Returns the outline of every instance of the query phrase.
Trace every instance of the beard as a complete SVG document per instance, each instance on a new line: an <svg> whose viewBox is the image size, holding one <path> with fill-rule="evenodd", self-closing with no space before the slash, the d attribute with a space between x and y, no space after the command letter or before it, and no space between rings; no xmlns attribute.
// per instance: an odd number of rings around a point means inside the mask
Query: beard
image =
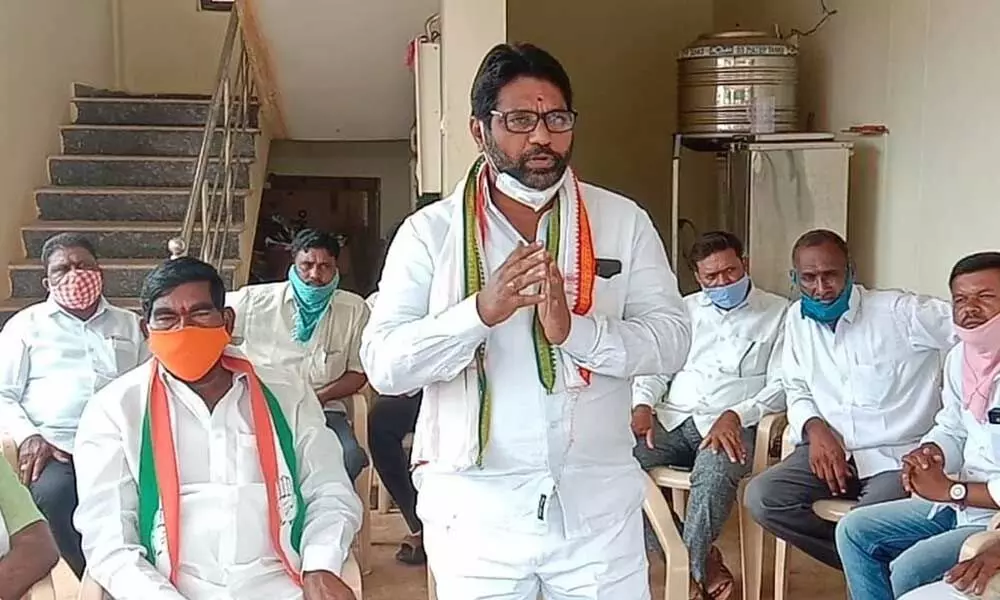
<svg viewBox="0 0 1000 600"><path fill-rule="evenodd" d="M517 158L510 157L501 150L490 132L484 136L484 152L499 173L507 173L523 184L533 189L544 190L556 184L563 176L567 169L572 153L572 144L565 154L559 154L546 147L536 145ZM528 162L534 158L546 157L552 159L552 166L541 169L528 167Z"/></svg>

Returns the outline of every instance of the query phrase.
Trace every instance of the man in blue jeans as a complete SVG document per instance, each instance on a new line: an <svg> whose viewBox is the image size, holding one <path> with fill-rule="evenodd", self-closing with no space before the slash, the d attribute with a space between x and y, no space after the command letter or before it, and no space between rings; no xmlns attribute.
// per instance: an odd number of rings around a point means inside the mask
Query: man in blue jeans
<svg viewBox="0 0 1000 600"><path fill-rule="evenodd" d="M984 529L1000 507L1000 376L1000 252L986 252L965 257L954 266L950 279L954 319L961 342L949 352L944 368L943 407L921 445L903 458L902 484L915 497L853 510L837 525L836 540L851 596L856 600L876 600L897 598L921 586L939 581L958 561L961 546L969 536ZM939 583L941 593L934 598L946 598L952 585Z"/></svg>

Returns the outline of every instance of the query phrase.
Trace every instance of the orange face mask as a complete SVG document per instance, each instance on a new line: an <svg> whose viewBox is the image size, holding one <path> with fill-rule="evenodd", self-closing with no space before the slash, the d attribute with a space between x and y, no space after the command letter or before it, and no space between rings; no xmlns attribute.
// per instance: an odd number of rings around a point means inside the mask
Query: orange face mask
<svg viewBox="0 0 1000 600"><path fill-rule="evenodd" d="M150 330L148 344L151 352L171 374L186 382L198 381L208 373L221 357L231 338L224 326L209 328L188 326L177 330L163 331Z"/></svg>

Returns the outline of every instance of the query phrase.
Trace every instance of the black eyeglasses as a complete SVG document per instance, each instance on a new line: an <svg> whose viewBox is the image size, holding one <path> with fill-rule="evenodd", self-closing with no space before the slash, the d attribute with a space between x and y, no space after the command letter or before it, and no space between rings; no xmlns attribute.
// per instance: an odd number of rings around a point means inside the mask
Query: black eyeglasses
<svg viewBox="0 0 1000 600"><path fill-rule="evenodd" d="M577 114L574 110L554 110L543 113L527 110L515 110L504 112L493 110L491 114L501 118L506 129L512 133L524 134L533 132L538 125L539 121L544 121L547 130L551 133L564 133L570 131L574 128Z"/></svg>

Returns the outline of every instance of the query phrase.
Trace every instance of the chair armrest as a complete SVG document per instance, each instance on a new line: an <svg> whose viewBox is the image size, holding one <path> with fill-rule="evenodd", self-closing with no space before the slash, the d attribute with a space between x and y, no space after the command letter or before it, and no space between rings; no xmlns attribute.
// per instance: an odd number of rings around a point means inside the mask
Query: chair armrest
<svg viewBox="0 0 1000 600"><path fill-rule="evenodd" d="M341 575L342 579L351 589L354 593L356 600L363 600L362 579L361 570L353 552L350 552L347 560L344 564Z"/></svg>
<svg viewBox="0 0 1000 600"><path fill-rule="evenodd" d="M18 461L18 447L13 438L8 433L0 434L0 444L2 447L3 456L15 471L17 473Z"/></svg>
<svg viewBox="0 0 1000 600"><path fill-rule="evenodd" d="M51 573L35 584L29 591L27 597L31 600L56 600L56 596L53 579Z"/></svg>
<svg viewBox="0 0 1000 600"><path fill-rule="evenodd" d="M789 456L794 450L794 445L791 440L791 426L786 425L782 434L781 457L783 459Z"/></svg>
<svg viewBox="0 0 1000 600"><path fill-rule="evenodd" d="M768 465L770 451L774 443L775 439L779 438L787 427L787 418L785 413L776 413L764 416L758 425L756 437L752 470L753 474L759 473L766 469Z"/></svg>
<svg viewBox="0 0 1000 600"><path fill-rule="evenodd" d="M675 577L686 583L689 578L689 559L687 549L676 527L671 509L667 503L660 488L648 475L644 475L646 484L646 488L643 507L653 530L664 551L668 581Z"/></svg>
<svg viewBox="0 0 1000 600"><path fill-rule="evenodd" d="M83 577L81 583L77 597L77 600L104 600L110 598L99 584L85 572Z"/></svg>

